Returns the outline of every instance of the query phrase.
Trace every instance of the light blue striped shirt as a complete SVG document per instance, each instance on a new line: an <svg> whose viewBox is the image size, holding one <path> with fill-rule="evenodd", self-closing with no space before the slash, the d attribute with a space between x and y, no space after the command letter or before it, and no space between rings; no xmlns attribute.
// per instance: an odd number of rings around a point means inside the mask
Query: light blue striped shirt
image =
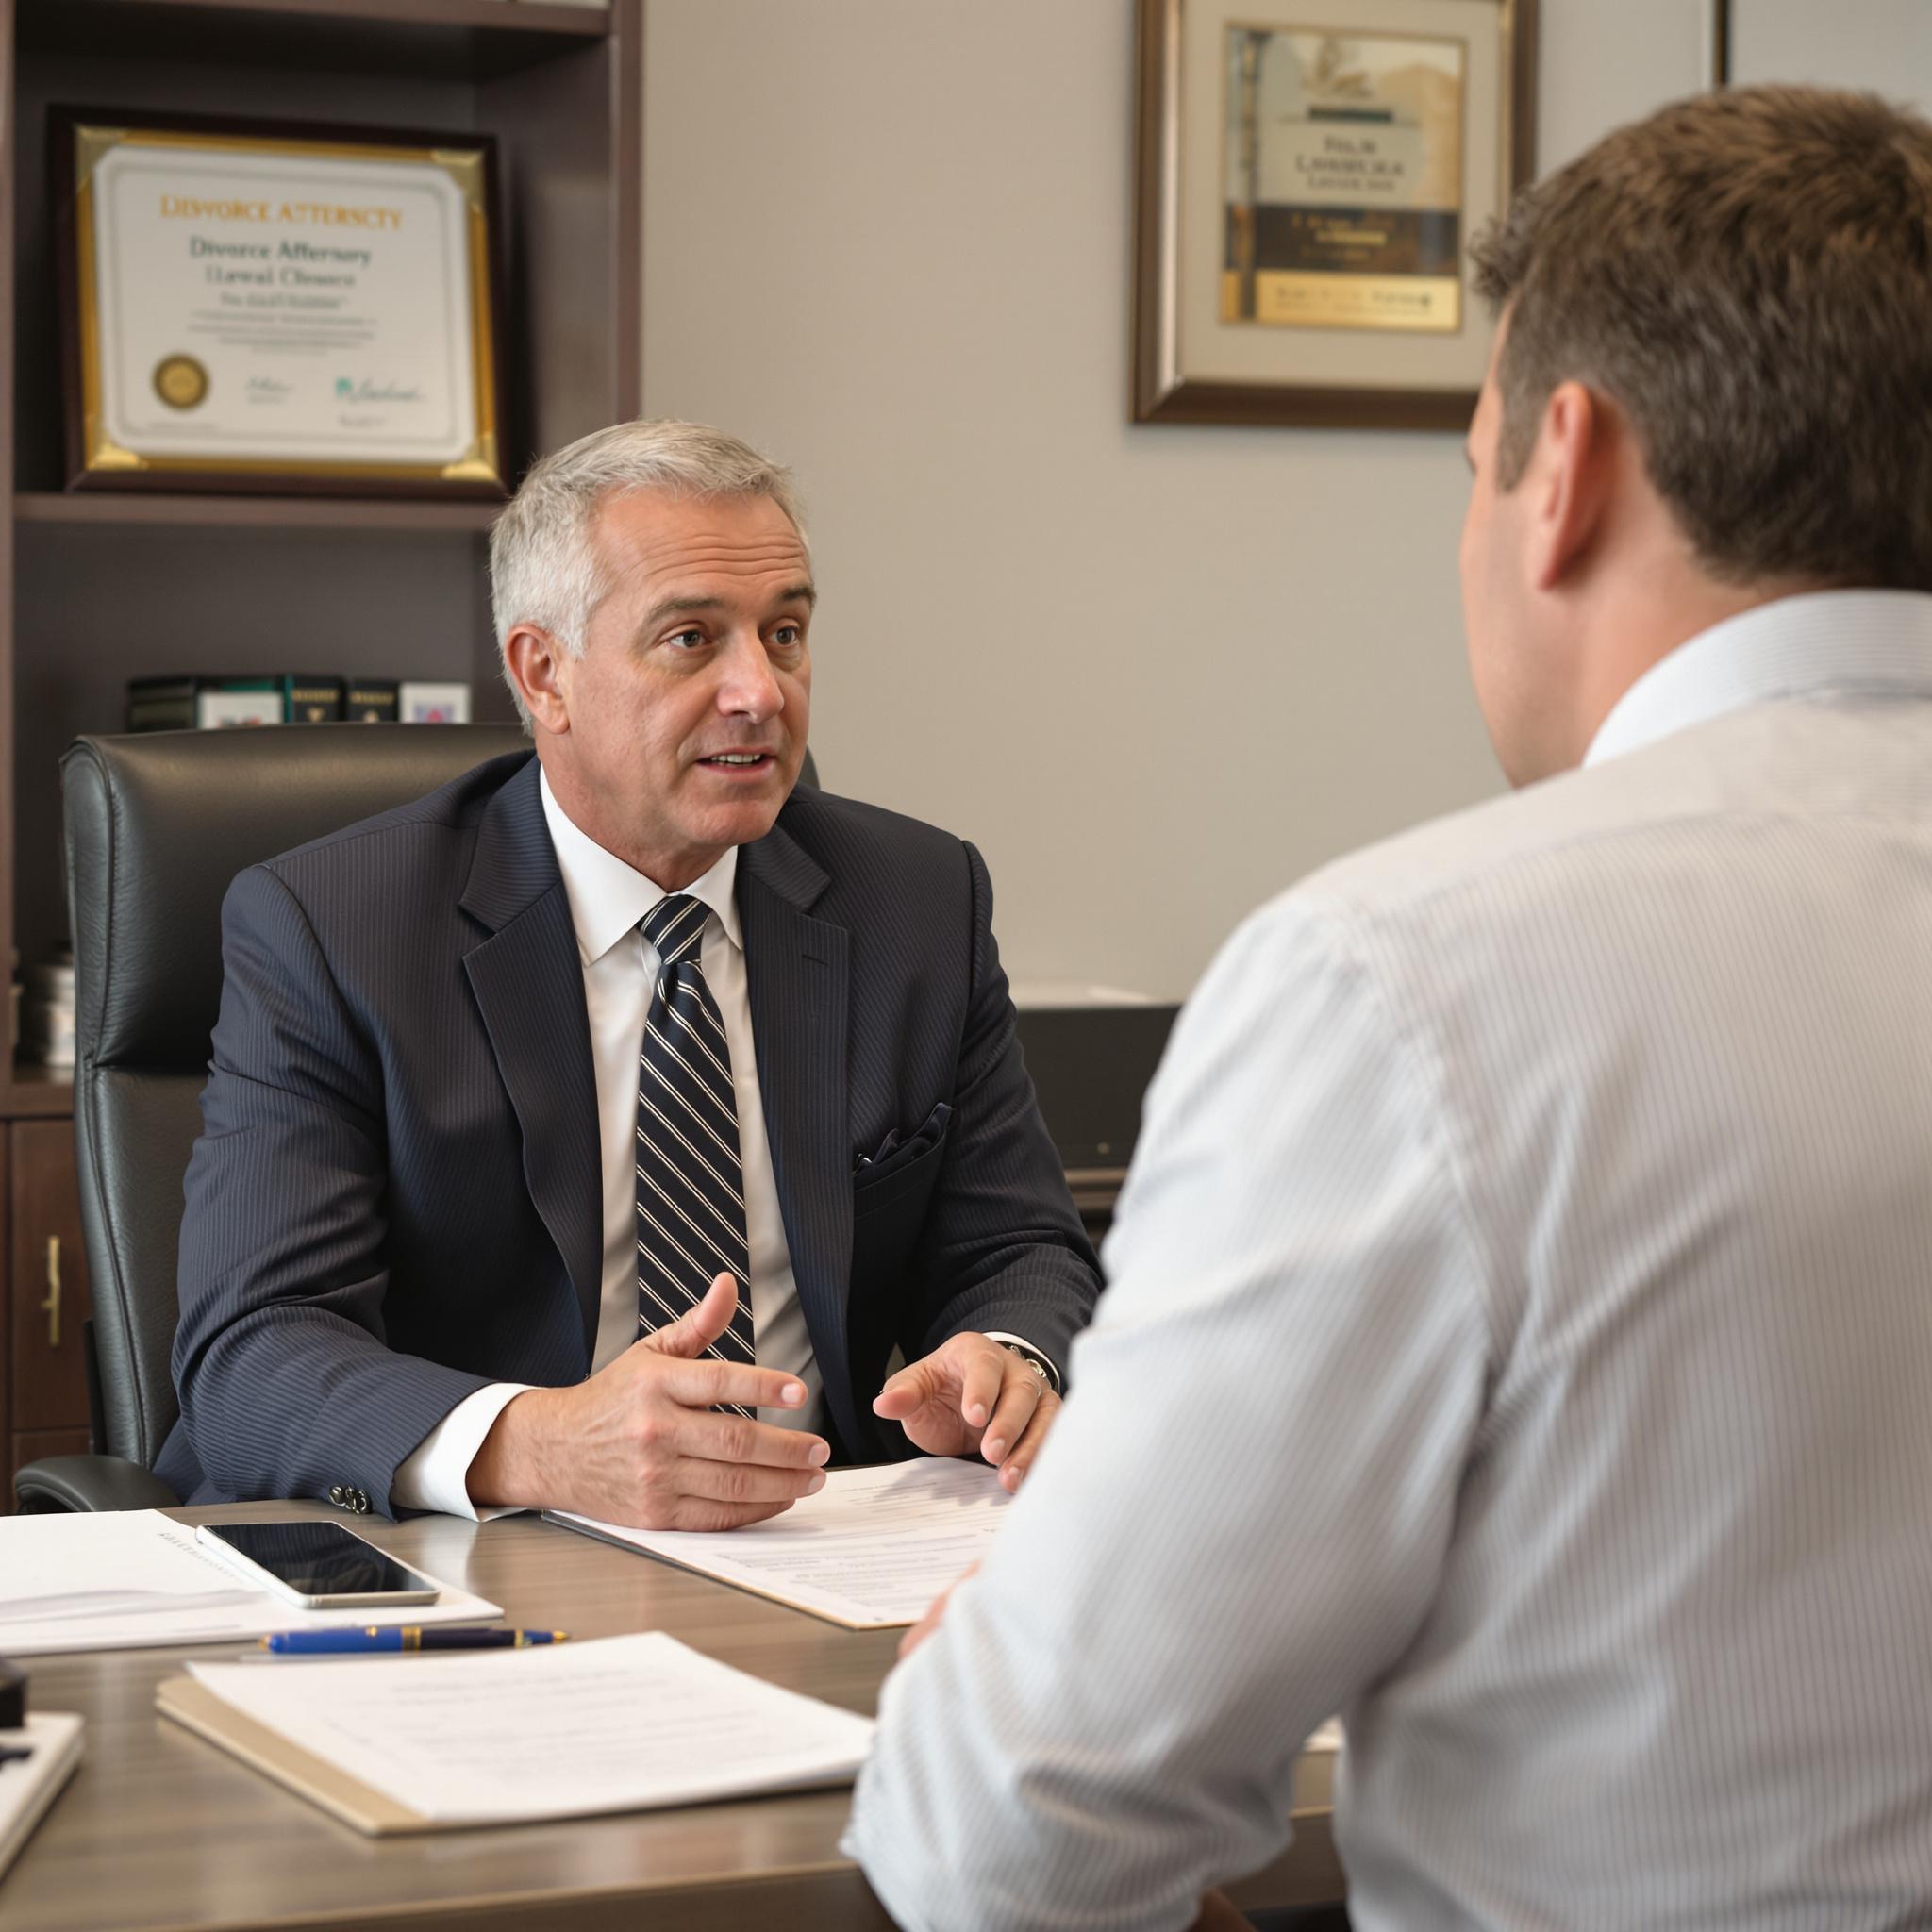
<svg viewBox="0 0 1932 1932"><path fill-rule="evenodd" d="M1185 1926L1202 1890L1280 1852L1298 1744L1332 1710L1348 1728L1336 1820L1358 1928L1883 1928L1932 1924L1932 597L1849 591L1785 599L1718 626L1675 651L1625 693L1579 770L1357 855L1274 901L1234 936L1188 1006L1160 1073L1107 1259L1112 1284L1073 1362L1074 1396L981 1575L958 1591L942 1632L891 1677L847 1842L901 1924L916 1931Z"/></svg>

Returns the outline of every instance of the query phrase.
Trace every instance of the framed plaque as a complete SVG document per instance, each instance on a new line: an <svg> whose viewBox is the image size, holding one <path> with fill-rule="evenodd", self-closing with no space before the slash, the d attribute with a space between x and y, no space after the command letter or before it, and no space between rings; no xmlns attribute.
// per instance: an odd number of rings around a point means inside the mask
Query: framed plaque
<svg viewBox="0 0 1932 1932"><path fill-rule="evenodd" d="M488 137L424 135L61 108L49 112L64 367L69 488L465 496L504 493L494 142Z"/></svg>
<svg viewBox="0 0 1932 1932"><path fill-rule="evenodd" d="M1466 425L1487 363L1490 318L1473 310L1466 249L1474 231L1502 209L1532 169L1535 0L1140 0L1139 202L1133 416L1137 421L1459 428Z"/></svg>

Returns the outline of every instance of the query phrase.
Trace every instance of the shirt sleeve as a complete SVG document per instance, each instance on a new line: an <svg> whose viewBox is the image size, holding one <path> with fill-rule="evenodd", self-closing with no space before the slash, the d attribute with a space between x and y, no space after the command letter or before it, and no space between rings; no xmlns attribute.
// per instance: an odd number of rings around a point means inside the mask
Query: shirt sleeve
<svg viewBox="0 0 1932 1932"><path fill-rule="evenodd" d="M480 1522L517 1512L510 1507L476 1507L467 1491L467 1475L471 1464L504 1407L532 1385L498 1382L476 1391L451 1409L397 1468L391 1488L391 1502L407 1507L447 1514Z"/></svg>
<svg viewBox="0 0 1932 1932"><path fill-rule="evenodd" d="M1414 1636L1437 1587L1466 1455L1481 1416L1491 1350L1480 1271L1433 1084L1341 922L1290 896L1258 915L1228 944L1190 1004L1146 1104L1146 1124L1107 1254L1110 1285L1072 1358L1072 1394L980 1574L957 1590L941 1630L887 1680L874 1752L860 1779L845 1846L908 1932L1026 1932L1073 1927L1160 1932L1191 1924L1205 1888L1264 1864L1287 1844L1293 1766L1305 1738L1395 1661Z"/></svg>

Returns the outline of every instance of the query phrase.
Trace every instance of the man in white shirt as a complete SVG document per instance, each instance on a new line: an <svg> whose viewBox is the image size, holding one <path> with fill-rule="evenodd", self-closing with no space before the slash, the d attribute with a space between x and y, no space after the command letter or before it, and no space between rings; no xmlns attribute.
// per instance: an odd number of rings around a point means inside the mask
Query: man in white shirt
<svg viewBox="0 0 1932 1932"><path fill-rule="evenodd" d="M1474 480L1460 558L1474 680L1503 766L1521 791L1331 866L1257 913L1203 979L1160 1071L1108 1257L1110 1289L1074 1357L1078 1390L997 1544L889 1683L848 1844L907 1928L1179 1927L1208 1889L1280 1852L1300 1742L1334 1711L1348 1738L1335 1820L1357 1927L1890 1928L1932 1923L1932 127L1862 96L1765 89L1689 101L1619 133L1522 198L1475 256L1503 324L1467 444ZM1203 1923L1239 1923L1214 1893Z"/></svg>
<svg viewBox="0 0 1932 1932"><path fill-rule="evenodd" d="M225 905L225 994L184 1214L175 1373L183 1412L157 1471L192 1499L321 1494L349 1509L551 1507L646 1526L721 1529L769 1517L823 1486L824 1464L907 1452L984 1456L1016 1488L1055 1417L1060 1365L1098 1291L1097 1272L1021 1061L983 863L970 845L915 822L796 785L807 746L814 583L788 476L738 441L694 425L647 422L600 431L537 465L492 532L492 583L505 671L537 750L490 762L432 796L243 873Z"/></svg>

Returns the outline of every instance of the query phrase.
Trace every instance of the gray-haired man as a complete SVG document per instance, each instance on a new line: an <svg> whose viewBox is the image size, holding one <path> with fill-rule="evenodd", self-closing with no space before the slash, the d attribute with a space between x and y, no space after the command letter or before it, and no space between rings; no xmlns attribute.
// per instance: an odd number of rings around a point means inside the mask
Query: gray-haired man
<svg viewBox="0 0 1932 1932"><path fill-rule="evenodd" d="M183 1416L157 1468L193 1499L323 1494L359 1508L554 1507L653 1527L725 1528L773 1515L821 1486L827 1459L876 1459L904 1436L928 1453L982 1455L1017 1486L1058 1409L1058 1366L1097 1296L1098 1275L1021 1063L983 865L971 845L901 817L795 787L806 749L814 586L788 477L736 440L690 424L628 424L596 434L537 465L494 530L491 564L504 671L537 749L488 763L427 798L242 874L225 907L225 988L183 1226L175 1373ZM883 1378L895 1346L911 1365Z"/></svg>

